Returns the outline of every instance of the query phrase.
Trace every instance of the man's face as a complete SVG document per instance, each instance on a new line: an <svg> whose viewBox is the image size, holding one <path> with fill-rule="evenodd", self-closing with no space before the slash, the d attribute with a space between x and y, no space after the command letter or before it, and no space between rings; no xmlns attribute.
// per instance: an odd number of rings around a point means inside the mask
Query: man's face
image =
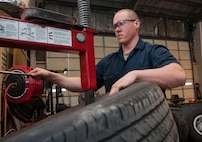
<svg viewBox="0 0 202 142"><path fill-rule="evenodd" d="M130 41L138 34L138 30L137 29L139 28L136 23L136 22L138 19L131 18L129 17L127 12L123 11L122 12L118 12L114 17L113 22L113 26L115 33L116 36L120 44L129 44Z"/></svg>

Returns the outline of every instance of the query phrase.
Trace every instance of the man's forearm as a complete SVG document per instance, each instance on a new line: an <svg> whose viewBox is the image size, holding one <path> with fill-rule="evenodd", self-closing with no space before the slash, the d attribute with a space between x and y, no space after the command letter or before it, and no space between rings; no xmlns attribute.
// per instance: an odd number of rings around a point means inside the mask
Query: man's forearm
<svg viewBox="0 0 202 142"><path fill-rule="evenodd" d="M67 77L60 74L54 73L51 72L48 78L46 79L48 80L55 84L57 84L61 87L65 88L70 91L76 92L80 92L82 91L81 86L81 78L79 77Z"/></svg>
<svg viewBox="0 0 202 142"><path fill-rule="evenodd" d="M135 71L136 76L138 81L144 81L158 84L161 87L166 89L167 88L172 88L182 86L185 84L186 80L186 76L184 71L181 66L175 63L171 63L171 64L165 66L161 68L156 69L152 69L137 71Z"/></svg>
<svg viewBox="0 0 202 142"><path fill-rule="evenodd" d="M171 64L165 66L161 68L153 69L138 70L134 70L129 72L113 84L111 89L110 91L110 95L112 95L116 93L122 89L127 87L133 83L138 82L147 82L154 83L158 85L162 88L166 89L168 88L172 88L182 86L185 84L186 80L186 76L184 71L182 67L179 65L175 63L171 63Z"/></svg>

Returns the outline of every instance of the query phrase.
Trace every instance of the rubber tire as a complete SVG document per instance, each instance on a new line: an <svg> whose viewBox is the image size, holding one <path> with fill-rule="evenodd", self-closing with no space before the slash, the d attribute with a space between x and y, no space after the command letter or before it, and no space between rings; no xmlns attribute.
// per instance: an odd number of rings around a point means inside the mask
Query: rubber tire
<svg viewBox="0 0 202 142"><path fill-rule="evenodd" d="M31 102L17 103L13 103L8 101L7 103L8 103L9 108L14 116L19 120L23 122L29 123L31 122L35 122L40 120L46 117L45 116L43 113L45 109L46 106L45 105L41 97L40 96L37 100L29 101ZM33 119L33 115L35 115L35 119Z"/></svg>
<svg viewBox="0 0 202 142"><path fill-rule="evenodd" d="M193 124L194 118L195 120L197 116L200 116L200 121L202 117L202 110L198 110L200 109L193 111L187 118L187 120L189 128L189 139L194 142L202 142L202 135L199 134L195 129ZM201 123L202 123L201 121L200 123ZM202 124L201 124L199 125L202 125Z"/></svg>
<svg viewBox="0 0 202 142"><path fill-rule="evenodd" d="M188 138L189 132L188 124L186 119L181 112L180 109L176 108L171 108L171 112L172 110L173 117L176 123L179 135L180 141L181 142L187 142Z"/></svg>
<svg viewBox="0 0 202 142"><path fill-rule="evenodd" d="M68 109L55 115L49 117L41 121L36 123L29 128L16 132L16 134L6 137L1 142L27 142L25 141L34 142L62 142L66 141L75 142L135 142L179 142L179 135L177 129L177 127L167 101L163 93L159 87L154 84L147 83L141 82L143 83L136 83L123 90L116 94L112 96L105 95L103 98L91 104L81 108L72 112Z"/></svg>

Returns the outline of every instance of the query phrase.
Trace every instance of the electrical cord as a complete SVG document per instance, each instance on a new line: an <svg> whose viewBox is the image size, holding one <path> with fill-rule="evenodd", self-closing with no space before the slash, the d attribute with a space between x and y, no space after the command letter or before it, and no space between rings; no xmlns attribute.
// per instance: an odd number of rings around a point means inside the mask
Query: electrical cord
<svg viewBox="0 0 202 142"><path fill-rule="evenodd" d="M11 129L7 132L6 133L4 136L4 137L8 135L12 132L16 132L16 130L15 129Z"/></svg>
<svg viewBox="0 0 202 142"><path fill-rule="evenodd" d="M2 123L5 116L6 110L7 98L7 94L9 89L12 85L16 85L16 83L10 83L6 88L4 95L3 106L2 116L0 122L1 123Z"/></svg>

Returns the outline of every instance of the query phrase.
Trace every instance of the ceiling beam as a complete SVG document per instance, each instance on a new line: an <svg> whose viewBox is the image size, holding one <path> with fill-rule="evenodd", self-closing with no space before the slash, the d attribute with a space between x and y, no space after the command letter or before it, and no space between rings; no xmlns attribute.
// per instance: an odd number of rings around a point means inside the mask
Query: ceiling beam
<svg viewBox="0 0 202 142"><path fill-rule="evenodd" d="M132 9L136 10L135 9L138 4L138 2L141 0L131 0L130 2L126 4L126 8Z"/></svg>
<svg viewBox="0 0 202 142"><path fill-rule="evenodd" d="M202 6L202 1L200 0L166 0L168 1L176 3L188 5L193 6Z"/></svg>

